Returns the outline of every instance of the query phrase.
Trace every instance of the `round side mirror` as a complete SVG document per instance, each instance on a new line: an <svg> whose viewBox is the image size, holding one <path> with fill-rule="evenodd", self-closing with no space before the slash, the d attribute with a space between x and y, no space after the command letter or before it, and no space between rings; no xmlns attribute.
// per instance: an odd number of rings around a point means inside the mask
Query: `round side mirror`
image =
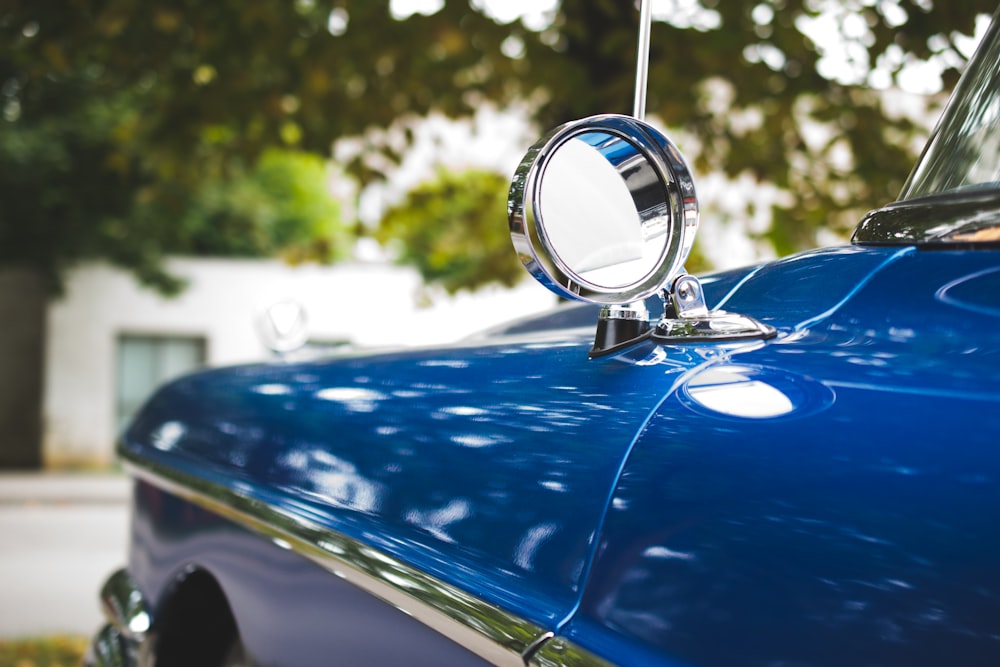
<svg viewBox="0 0 1000 667"><path fill-rule="evenodd" d="M679 151L664 135L645 123L629 116L601 115L569 123L554 130L529 149L513 179L508 202L508 215L512 241L523 264L540 282L562 296L608 305L630 303L652 295L680 272L689 253L698 223L698 204L691 175Z"/></svg>
<svg viewBox="0 0 1000 667"><path fill-rule="evenodd" d="M273 302L261 305L256 312L254 323L260 340L268 348L279 355L293 352L304 346L308 338L308 321L305 307L299 301L289 298L284 298Z"/></svg>

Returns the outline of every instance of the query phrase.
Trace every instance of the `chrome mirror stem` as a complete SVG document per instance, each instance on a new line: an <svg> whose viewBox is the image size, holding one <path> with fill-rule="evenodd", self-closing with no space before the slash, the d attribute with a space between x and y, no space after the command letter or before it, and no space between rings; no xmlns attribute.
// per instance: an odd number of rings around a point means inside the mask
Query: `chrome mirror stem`
<svg viewBox="0 0 1000 667"><path fill-rule="evenodd" d="M638 42L636 75L635 96L633 116L639 120L644 120L645 114L649 53L651 21L651 0L641 0Z"/></svg>

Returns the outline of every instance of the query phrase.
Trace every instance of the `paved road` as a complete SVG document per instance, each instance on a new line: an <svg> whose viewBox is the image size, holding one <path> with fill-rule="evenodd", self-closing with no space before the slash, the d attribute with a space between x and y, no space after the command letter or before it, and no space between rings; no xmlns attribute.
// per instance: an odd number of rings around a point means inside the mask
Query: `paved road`
<svg viewBox="0 0 1000 667"><path fill-rule="evenodd" d="M128 482L123 476L106 475L0 474L0 639L57 633L90 636L102 623L98 603L98 591L106 576L125 561L126 551Z"/></svg>

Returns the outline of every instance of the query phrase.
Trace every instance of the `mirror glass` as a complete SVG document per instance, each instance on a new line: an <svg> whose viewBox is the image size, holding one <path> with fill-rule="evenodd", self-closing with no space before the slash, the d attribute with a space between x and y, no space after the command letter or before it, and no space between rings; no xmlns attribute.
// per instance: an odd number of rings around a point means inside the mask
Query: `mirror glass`
<svg viewBox="0 0 1000 667"><path fill-rule="evenodd" d="M605 132L593 130L580 133L557 146L546 165L539 192L538 205L548 243L566 269L584 281L602 288L621 288L640 281L655 269L666 248L670 226L670 209L666 186L652 165L637 147L622 137Z"/></svg>

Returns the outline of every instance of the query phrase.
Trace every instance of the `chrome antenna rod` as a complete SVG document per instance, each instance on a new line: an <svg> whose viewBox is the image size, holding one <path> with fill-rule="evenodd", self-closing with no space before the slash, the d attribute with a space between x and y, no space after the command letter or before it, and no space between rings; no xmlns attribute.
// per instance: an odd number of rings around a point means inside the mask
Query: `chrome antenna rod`
<svg viewBox="0 0 1000 667"><path fill-rule="evenodd" d="M651 19L651 0L641 0L637 57L635 96L633 116L639 120L644 120L645 114L648 68Z"/></svg>

